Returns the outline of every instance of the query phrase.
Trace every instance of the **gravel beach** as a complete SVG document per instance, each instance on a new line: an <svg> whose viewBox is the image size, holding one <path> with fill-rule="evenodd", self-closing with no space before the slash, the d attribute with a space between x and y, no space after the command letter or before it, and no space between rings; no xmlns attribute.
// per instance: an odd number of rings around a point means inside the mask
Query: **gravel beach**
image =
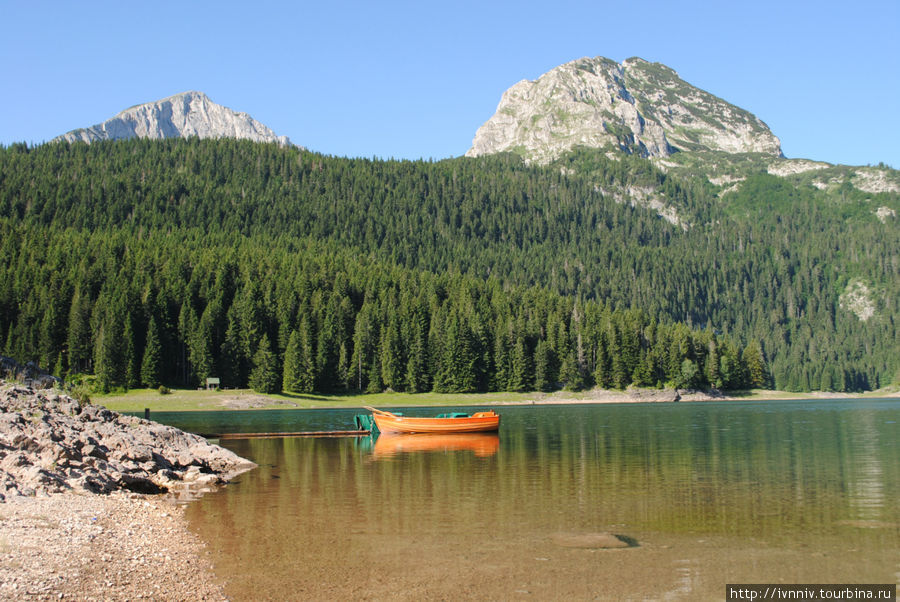
<svg viewBox="0 0 900 602"><path fill-rule="evenodd" d="M0 505L0 599L5 600L222 600L226 599L221 583L217 581L203 543L188 529L182 507L160 496L116 492L108 495L65 493L34 497L14 496Z"/></svg>
<svg viewBox="0 0 900 602"><path fill-rule="evenodd" d="M44 599L107 600L225 600L223 587L214 574L204 543L189 530L182 503L212 490L256 465L193 434L77 401L57 390L40 390L0 380L0 600Z"/></svg>

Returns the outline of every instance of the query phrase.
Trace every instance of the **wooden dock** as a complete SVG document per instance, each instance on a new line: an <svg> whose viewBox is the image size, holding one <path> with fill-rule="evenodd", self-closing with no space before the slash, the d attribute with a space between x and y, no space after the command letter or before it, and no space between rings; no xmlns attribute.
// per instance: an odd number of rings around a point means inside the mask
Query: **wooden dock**
<svg viewBox="0 0 900 602"><path fill-rule="evenodd" d="M210 434L200 433L200 435L207 439L238 439L261 438L282 438L305 437L359 437L371 435L369 430L347 430L345 431L321 431L299 432L268 432L246 433L232 433Z"/></svg>

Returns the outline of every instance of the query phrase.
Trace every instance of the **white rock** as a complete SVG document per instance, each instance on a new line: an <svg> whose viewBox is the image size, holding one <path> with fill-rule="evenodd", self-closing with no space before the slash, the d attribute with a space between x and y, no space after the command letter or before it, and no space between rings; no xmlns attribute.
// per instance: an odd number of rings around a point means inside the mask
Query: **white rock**
<svg viewBox="0 0 900 602"><path fill-rule="evenodd" d="M853 313L862 321L866 321L875 315L875 304L872 298L870 289L866 283L860 280L852 280L847 286L839 298L839 306L843 309L847 310Z"/></svg>
<svg viewBox="0 0 900 602"><path fill-rule="evenodd" d="M853 186L862 191L871 193L892 192L900 192L900 172L893 170L877 168L858 168L852 177L851 182Z"/></svg>
<svg viewBox="0 0 900 602"><path fill-rule="evenodd" d="M804 159L786 159L774 162L767 167L767 173L783 177L786 176L809 171L825 169L832 166L830 164L822 162L812 161Z"/></svg>
<svg viewBox="0 0 900 602"><path fill-rule="evenodd" d="M142 138L158 139L175 137L224 138L249 139L258 142L273 142L286 146L293 144L286 136L278 136L271 129L242 112L237 112L213 102L202 92L189 91L154 102L138 105L125 110L108 120L87 128L77 129L58 137L54 141L64 140L70 142L83 141L88 143L99 140Z"/></svg>
<svg viewBox="0 0 900 602"><path fill-rule="evenodd" d="M880 206L875 212L878 218L882 223L886 223L888 218L896 218L897 214L895 210L885 206Z"/></svg>
<svg viewBox="0 0 900 602"><path fill-rule="evenodd" d="M730 152L757 152L782 157L780 142L763 122L751 114L681 80L676 72L663 65L632 57L621 64L602 57L578 59L555 68L533 81L523 80L508 89L503 95L495 113L477 132L467 156L477 156L507 151L519 153L528 161L545 163L576 146L618 148L650 157L665 157L678 150L714 150Z"/></svg>

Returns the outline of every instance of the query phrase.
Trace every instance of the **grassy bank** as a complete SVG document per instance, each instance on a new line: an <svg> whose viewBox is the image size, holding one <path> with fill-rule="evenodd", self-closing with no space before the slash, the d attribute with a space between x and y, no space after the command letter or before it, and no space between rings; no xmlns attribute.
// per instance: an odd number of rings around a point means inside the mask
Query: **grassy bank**
<svg viewBox="0 0 900 602"><path fill-rule="evenodd" d="M633 392L595 390L579 392L562 391L553 393L530 392L518 393L505 392L464 394L460 393L445 394L433 393L388 393L349 395L287 394L265 395L249 390L208 391L204 390L173 390L167 394L160 394L157 390L140 389L126 392L92 396L92 402L117 411L140 412L149 407L151 412L170 411L222 411L242 409L282 409L356 407L366 406L389 407L422 406L475 406L523 403L623 403L650 400L633 397ZM864 394L807 392L801 393L767 390L732 391L718 400L736 400L757 401L795 399L819 399L833 397L886 397L898 395L898 386ZM703 401L709 399L704 394L683 395L683 401Z"/></svg>
<svg viewBox="0 0 900 602"><path fill-rule="evenodd" d="M408 406L461 406L506 403L527 403L535 399L535 393L510 393L506 392L469 394L410 393L386 393L353 395L283 394L263 395L250 390L229 390L217 391L195 390L174 390L164 395L155 390L140 389L126 392L92 396L92 402L116 411L139 412L148 407L152 412L169 411L205 411L251 409L327 408L373 406L389 407Z"/></svg>

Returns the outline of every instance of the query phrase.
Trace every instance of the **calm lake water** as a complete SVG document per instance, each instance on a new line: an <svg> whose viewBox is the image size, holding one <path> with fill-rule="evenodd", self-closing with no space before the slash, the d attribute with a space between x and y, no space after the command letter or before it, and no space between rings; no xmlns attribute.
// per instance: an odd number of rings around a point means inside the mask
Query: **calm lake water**
<svg viewBox="0 0 900 602"><path fill-rule="evenodd" d="M206 541L231 599L557 599L724 599L725 583L896 583L900 578L900 399L499 407L502 419L500 435L457 437L383 436L379 438L225 440L221 444L260 465L226 487L187 506L192 528ZM158 414L152 418L197 432L295 431L351 428L354 409ZM444 409L406 409L407 415L431 415Z"/></svg>

